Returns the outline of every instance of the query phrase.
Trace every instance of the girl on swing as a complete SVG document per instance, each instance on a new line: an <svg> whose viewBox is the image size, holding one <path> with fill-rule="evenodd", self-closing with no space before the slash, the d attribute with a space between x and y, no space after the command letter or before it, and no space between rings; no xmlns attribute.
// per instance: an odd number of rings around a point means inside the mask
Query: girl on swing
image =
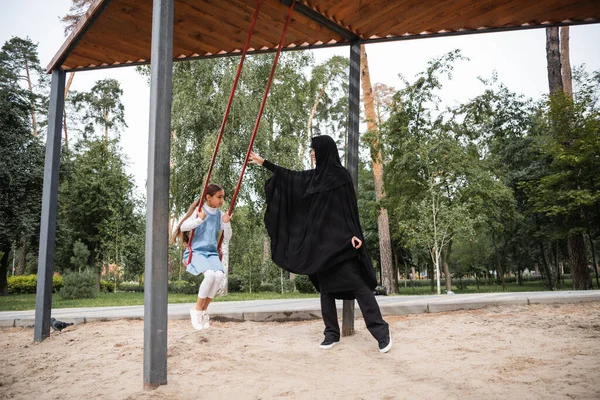
<svg viewBox="0 0 600 400"><path fill-rule="evenodd" d="M188 245L182 257L187 267L186 271L194 275L204 274L204 278L199 288L197 304L190 309L191 322L194 329L199 330L208 329L210 325L210 317L207 310L208 306L216 294L224 277L225 271L221 262L217 248L218 232L222 230L225 242L233 236L230 222L231 216L219 210L224 202L224 189L216 184L209 184L206 191L205 203L199 212L198 208L201 198L192 204L176 229L172 239L178 238ZM188 232L194 231L190 243Z"/></svg>

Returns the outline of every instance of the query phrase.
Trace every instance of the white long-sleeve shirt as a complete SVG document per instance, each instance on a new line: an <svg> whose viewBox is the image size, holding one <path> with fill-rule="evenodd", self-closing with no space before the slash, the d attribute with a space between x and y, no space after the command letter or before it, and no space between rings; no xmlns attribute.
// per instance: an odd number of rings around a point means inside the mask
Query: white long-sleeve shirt
<svg viewBox="0 0 600 400"><path fill-rule="evenodd" d="M191 231L195 229L202 224L204 220L196 216L197 213L193 213L189 218L182 223L180 227L181 231ZM223 232L224 240L230 240L232 235L231 223L229 222L226 223L221 220L221 228L220 228ZM207 213L214 215L217 213L217 209L205 205L204 208Z"/></svg>

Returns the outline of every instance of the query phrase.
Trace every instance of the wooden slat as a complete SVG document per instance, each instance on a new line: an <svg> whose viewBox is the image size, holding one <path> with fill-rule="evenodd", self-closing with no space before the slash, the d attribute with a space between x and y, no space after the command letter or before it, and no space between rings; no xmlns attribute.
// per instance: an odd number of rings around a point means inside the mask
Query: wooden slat
<svg viewBox="0 0 600 400"><path fill-rule="evenodd" d="M400 13L398 6L388 12L386 19L383 19L383 15L381 21L372 21L372 31L375 35L382 36L386 36L390 33L392 28L401 24L403 25L417 14L431 10L437 2L437 0L421 0L417 2L411 1L402 5ZM391 15L396 15L396 18L391 17ZM409 31L403 29L404 33ZM420 32L412 32L416 34Z"/></svg>
<svg viewBox="0 0 600 400"><path fill-rule="evenodd" d="M551 20L554 22L560 22L565 19L570 18L577 18L577 11L575 10L582 8L580 3L571 2L567 3L560 1L545 0L552 11L539 10L539 4L533 1L529 4L519 9L517 14L514 16L506 16L498 18L498 24L506 24L513 23L517 20L529 20L534 19L543 22L547 20ZM594 6L592 1L582 2L589 7L590 11L595 7L597 12L600 8L600 2L594 2L597 4Z"/></svg>
<svg viewBox="0 0 600 400"><path fill-rule="evenodd" d="M474 22L472 18L478 15L487 14L496 10L508 7L514 7L514 3L510 3L503 0L485 0L476 2L469 2L467 5L460 8L454 8L448 11L444 10L425 20L422 25L426 26L426 30L437 32L443 29L448 29L454 31L462 28L475 29L481 26ZM414 31L417 29L413 26L401 27L409 31ZM457 21L470 21L467 25L460 26L460 22L457 25Z"/></svg>
<svg viewBox="0 0 600 400"><path fill-rule="evenodd" d="M83 67L87 67L92 64L96 65L100 65L100 63L95 63L90 61L89 59L81 57L75 54L71 54L68 58L63 65L68 65L70 70L71 69L76 68L80 66Z"/></svg>
<svg viewBox="0 0 600 400"><path fill-rule="evenodd" d="M98 35L98 39L106 41L105 45L113 47L117 47L121 45L125 45L134 46L140 49L144 49L144 55L150 54L151 45L150 41L151 33L147 31L147 26L129 21L124 23L123 19L119 20L124 16L111 15L103 18L102 22L91 29L83 38L89 35Z"/></svg>
<svg viewBox="0 0 600 400"><path fill-rule="evenodd" d="M273 49L278 45L287 14L287 7L278 2L276 5L281 7L273 7L273 3L267 0L263 0L260 13L256 23L255 32L251 43L255 49L264 46ZM254 13L255 7L254 1L252 0L249 5L247 2L232 2L225 10L224 3L220 3L217 7L219 10L219 15L226 15L230 13L231 17L245 20ZM299 16L295 13L288 29L288 33L286 37L286 45L290 43L298 41L298 36L302 36L302 41L311 38L296 27L297 25L294 20ZM254 41L262 36L268 37L270 43L262 43L254 47ZM245 22L249 25L249 21Z"/></svg>
<svg viewBox="0 0 600 400"><path fill-rule="evenodd" d="M568 18L575 21L590 18L600 19L600 0L367 0L298 0L303 4L365 40L375 35L382 38L410 33L468 30L518 27L526 23L540 24L545 21L560 22ZM152 0L97 0L55 56L50 67L63 59L65 68L86 67L92 65L111 64L115 62L146 60L150 57L151 42ZM256 0L175 0L174 57L196 55L200 57L225 53L240 54L256 5ZM278 0L262 0L263 4L250 46L259 51L264 48L272 50L277 46L287 13L287 7ZM294 13L285 42L285 48L299 47L306 43L311 47L345 42L342 37L300 13Z"/></svg>
<svg viewBox="0 0 600 400"><path fill-rule="evenodd" d="M131 53L126 53L92 43L84 39L81 44L72 54L80 56L89 59L91 63L108 63L134 61L138 61L131 58Z"/></svg>
<svg viewBox="0 0 600 400"><path fill-rule="evenodd" d="M213 6L209 11L206 7L206 1L199 2L194 0L179 0L176 5L176 9L179 7L185 8L190 17L197 18L198 21L203 20L209 29L216 32L219 38L226 38L229 44L223 49L230 51L237 49L242 50L250 24L253 10L249 17L245 14L242 18L232 13L228 14L217 5ZM255 32L250 43L251 47L273 46L271 39L259 36L255 27ZM235 6L231 4L232 9Z"/></svg>
<svg viewBox="0 0 600 400"><path fill-rule="evenodd" d="M365 29L366 26L375 25L386 19L390 18L395 15L396 20L400 19L399 15L403 15L397 10L401 10L414 0L406 0L388 1L380 0L371 3L371 2L360 8L354 18L350 17L347 22L351 29L369 37L373 35L373 29Z"/></svg>
<svg viewBox="0 0 600 400"><path fill-rule="evenodd" d="M394 27L389 27L388 30L393 32L393 34L402 34L406 32L412 32L417 34L424 31L434 31L436 32L445 28L434 29L433 26L445 15L452 15L461 10L466 8L469 4L477 4L477 9L481 10L481 5L485 1L478 1L476 2L468 0L445 0L441 1L434 1L428 4L437 3L437 12L433 11L429 5L425 5L426 8L412 14L402 22L400 31L395 32ZM505 3L509 4L506 0Z"/></svg>

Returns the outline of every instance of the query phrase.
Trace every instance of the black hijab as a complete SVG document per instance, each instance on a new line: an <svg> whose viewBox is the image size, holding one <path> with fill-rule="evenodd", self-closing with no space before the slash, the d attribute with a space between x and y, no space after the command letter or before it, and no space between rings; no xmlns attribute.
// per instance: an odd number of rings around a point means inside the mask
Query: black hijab
<svg viewBox="0 0 600 400"><path fill-rule="evenodd" d="M316 167L307 188L307 193L312 194L334 189L351 181L351 177L346 169L341 163L336 143L329 135L316 136L312 138L311 147L315 152L316 163Z"/></svg>
<svg viewBox="0 0 600 400"><path fill-rule="evenodd" d="M296 274L313 275L338 265L342 262L357 256L361 263L361 273L369 286L375 288L376 282L374 270L364 244L359 250L352 247L351 239L354 235L363 241L363 235L360 225L355 191L350 174L341 164L335 142L331 137L322 135L313 138L312 142L317 164L315 169L306 171L292 171L275 165L272 177L266 182L265 187L267 207L264 218L266 228L271 240L272 259L280 267Z"/></svg>

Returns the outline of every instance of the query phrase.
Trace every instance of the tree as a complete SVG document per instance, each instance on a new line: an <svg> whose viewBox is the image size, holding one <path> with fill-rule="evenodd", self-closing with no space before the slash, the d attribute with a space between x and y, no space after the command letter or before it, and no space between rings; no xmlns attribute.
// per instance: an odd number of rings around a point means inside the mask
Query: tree
<svg viewBox="0 0 600 400"><path fill-rule="evenodd" d="M548 213L553 216L553 212L566 213L566 222L570 229L568 239L568 250L573 281L575 289L583 290L591 288L591 280L589 275L583 231L582 207L595 203L594 193L588 193L580 188L586 184L580 181L581 163L580 153L587 150L580 145L587 142L586 138L591 133L594 137L598 132L588 131L585 115L581 113L582 109L576 110L576 104L571 104L570 93L564 94L563 80L559 47L558 28L547 28L547 64L550 92L549 107L547 111L550 119L547 126L553 134L551 138L556 146L551 151L555 173L540 181L540 190L551 188L559 190L566 186L554 186L559 182L564 184L570 189L567 195L571 200L565 208L559 211L555 209ZM592 195L591 199L584 195ZM569 45L565 43L565 50Z"/></svg>
<svg viewBox="0 0 600 400"><path fill-rule="evenodd" d="M301 143L301 149L299 153L303 160L307 158L308 153L307 149L313 136L313 126L317 124L317 132L320 134L325 132L334 137L339 133L339 127L346 123L346 113L339 111L347 109L347 105L348 59L340 56L334 56L312 69L310 82L308 82L310 93L309 101L314 98L314 103L311 109L308 120L306 137ZM311 167L315 167L314 166L311 159Z"/></svg>
<svg viewBox="0 0 600 400"><path fill-rule="evenodd" d="M368 133L365 139L370 144L372 168L374 176L374 182L376 199L379 203L385 198L385 194L383 184L383 160L377 123L380 121L380 115L376 114L375 109L373 92L371 82L365 45L361 43L361 81ZM378 217L379 247L381 266L382 285L392 292L398 292L394 284L394 271L392 263L392 254L388 212L386 208L381 205Z"/></svg>
<svg viewBox="0 0 600 400"><path fill-rule="evenodd" d="M94 0L72 0L72 5L70 6L69 13L61 18L61 22L66 25L64 31L65 35L73 32L77 24L84 15L89 8L94 2Z"/></svg>
<svg viewBox="0 0 600 400"><path fill-rule="evenodd" d="M0 68L12 72L8 81L10 85L15 86L22 82L26 82L28 93L27 100L29 104L29 111L31 119L31 127L33 132L33 136L37 137L39 129L39 116L45 116L45 109L43 106L46 100L44 92L48 84L47 76L43 72L38 58L37 45L32 42L29 38L24 39L17 37L13 37L4 44L0 52ZM4 78L9 78L5 74Z"/></svg>
<svg viewBox="0 0 600 400"><path fill-rule="evenodd" d="M38 139L30 134L30 123L29 116L30 106L27 92L14 84L15 74L9 70L5 70L3 65L0 70L0 226L0 295L7 295L7 284L6 277L10 250L13 243L28 244L34 240L39 229L39 221L42 179L43 171L43 146Z"/></svg>
<svg viewBox="0 0 600 400"><path fill-rule="evenodd" d="M394 216L394 223L398 237L403 237L409 247L423 247L430 256L437 275L437 292L440 293L440 281L443 252L457 234L470 231L474 223L463 200L462 193L475 173L471 171L474 157L452 134L440 115L435 116L439 102L436 92L441 86L440 75L450 75L455 60L462 59L460 52L455 51L433 60L429 64L427 70L419 74L415 82L407 85L395 95L389 119L385 125L384 138L389 154L388 167L385 172L385 180L388 191L387 203ZM447 279L447 289L451 290L449 269L445 274Z"/></svg>
<svg viewBox="0 0 600 400"><path fill-rule="evenodd" d="M71 162L69 174L60 185L59 194L59 216L58 225L69 226L64 242L59 240L60 245L72 250L74 241L78 239L87 246L90 252L88 264L96 267L98 282L103 264L128 261L128 255L132 253L131 257L139 263L139 256L136 252L143 252L143 247L136 249L130 246L140 246L137 236L143 233L143 226L140 221L138 202L133 195L134 185L132 177L126 174L124 170L125 166L115 141L110 141L108 147L102 139L82 140L77 145ZM59 248L56 253L64 253ZM59 270L65 266L57 265Z"/></svg>
<svg viewBox="0 0 600 400"><path fill-rule="evenodd" d="M74 93L71 99L72 104L75 106L76 111L82 113L84 121L88 121L84 129L84 137L94 132L94 125L103 127L105 143L108 147L109 137L109 129L118 132L120 128L127 126L124 117L124 106L121 101L121 97L123 92L118 81L114 79L98 80L89 92Z"/></svg>
<svg viewBox="0 0 600 400"><path fill-rule="evenodd" d="M71 265L80 273L82 272L82 268L85 269L88 265L88 261L90 253L87 247L81 240L77 240L73 246L73 255L71 258Z"/></svg>

